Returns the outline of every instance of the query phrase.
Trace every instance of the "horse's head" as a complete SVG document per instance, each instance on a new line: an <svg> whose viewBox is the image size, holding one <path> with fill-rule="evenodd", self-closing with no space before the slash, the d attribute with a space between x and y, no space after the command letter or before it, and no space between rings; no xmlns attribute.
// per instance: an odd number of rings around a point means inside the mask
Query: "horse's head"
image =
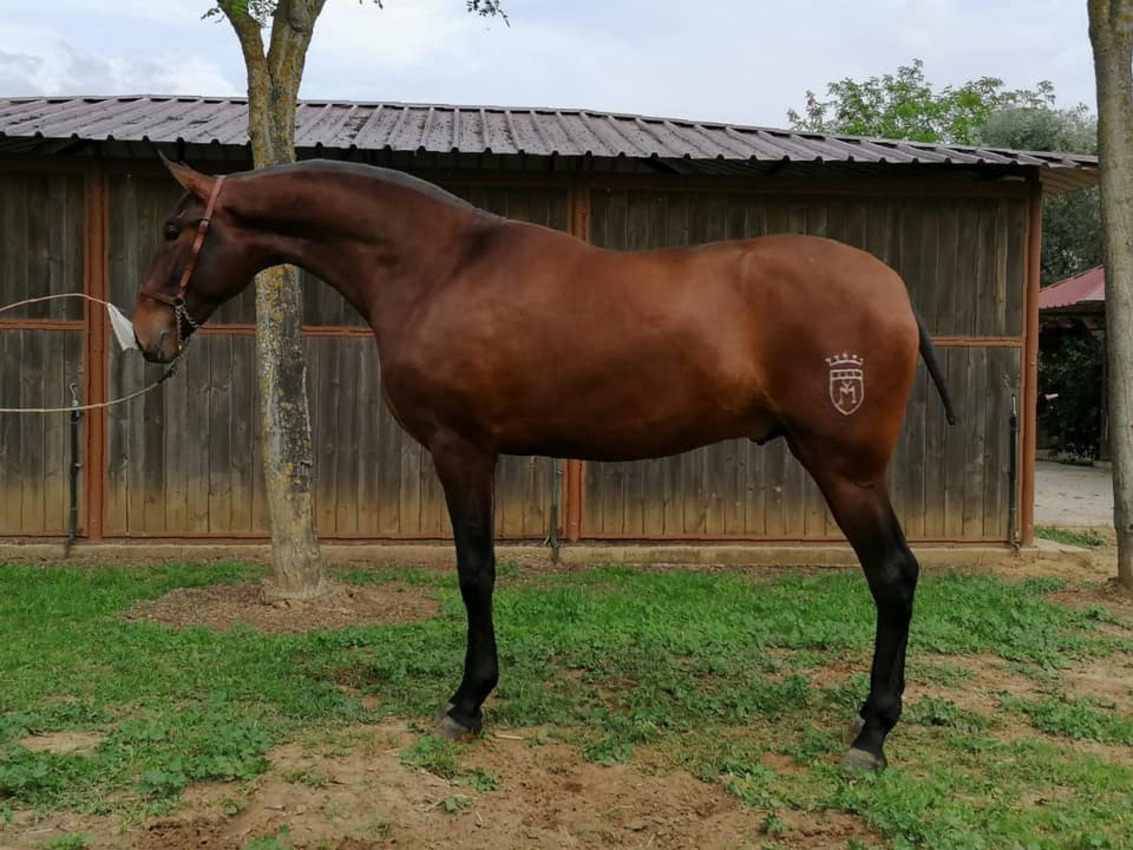
<svg viewBox="0 0 1133 850"><path fill-rule="evenodd" d="M151 256L139 291L133 319L135 337L145 358L152 362L169 363L178 356L191 335L222 303L241 291L256 272L234 234L234 225L224 209L223 192L224 178L206 175L161 157L172 176L185 188L186 193L163 224L161 236Z"/></svg>

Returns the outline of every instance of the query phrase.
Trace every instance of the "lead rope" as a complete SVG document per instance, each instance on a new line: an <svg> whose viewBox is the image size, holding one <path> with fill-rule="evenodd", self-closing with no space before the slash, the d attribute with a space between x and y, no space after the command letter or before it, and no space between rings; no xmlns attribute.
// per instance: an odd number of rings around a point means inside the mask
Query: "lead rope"
<svg viewBox="0 0 1133 850"><path fill-rule="evenodd" d="M120 398L86 405L48 408L0 408L0 413L67 413L106 408L126 402L143 395L158 387L175 374L187 349L187 342L181 342L180 316L178 316L178 339L181 353L169 366L160 378L143 388ZM70 298L81 298L108 307L113 306L108 302L84 293L63 293L26 299L0 308L1 313L34 304L57 299ZM190 320L190 324L195 330L198 325Z"/></svg>

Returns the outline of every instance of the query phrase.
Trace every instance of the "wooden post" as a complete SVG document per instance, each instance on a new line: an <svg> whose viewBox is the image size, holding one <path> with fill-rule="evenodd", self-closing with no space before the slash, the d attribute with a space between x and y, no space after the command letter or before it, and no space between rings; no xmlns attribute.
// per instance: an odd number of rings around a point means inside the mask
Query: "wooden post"
<svg viewBox="0 0 1133 850"><path fill-rule="evenodd" d="M108 270L109 257L108 230L107 175L104 163L96 162L85 171L84 188L84 292L94 297L109 301ZM106 484L106 408L100 408L86 413L86 441L84 470L85 518L83 525L87 539L96 541L103 539ZM85 301L84 338L85 381L83 403L97 403L107 400L107 358L108 320L105 307Z"/></svg>
<svg viewBox="0 0 1133 850"><path fill-rule="evenodd" d="M566 462L566 473L564 477L565 499L565 536L568 542L575 543L581 539L585 477L585 465L583 461L569 458ZM580 181L574 183L569 190L569 233L589 243L590 235L590 186Z"/></svg>
<svg viewBox="0 0 1133 850"><path fill-rule="evenodd" d="M1019 524L1020 544L1024 547L1034 546L1035 467L1037 444L1038 350L1039 344L1039 299L1041 266L1042 187L1037 178L1032 178L1028 217L1024 330L1024 346L1022 368L1022 381L1020 461Z"/></svg>

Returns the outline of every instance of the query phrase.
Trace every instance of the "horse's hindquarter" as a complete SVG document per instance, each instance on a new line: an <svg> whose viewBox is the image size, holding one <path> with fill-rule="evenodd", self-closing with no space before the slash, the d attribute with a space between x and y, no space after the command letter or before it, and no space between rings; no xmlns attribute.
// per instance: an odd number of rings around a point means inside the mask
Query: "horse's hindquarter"
<svg viewBox="0 0 1133 850"><path fill-rule="evenodd" d="M753 241L744 275L753 289L769 293L767 304L774 303L774 311L764 319L766 333L762 355L769 396L785 429L845 446L855 453L871 455L874 467L886 462L899 433L918 356L918 332L905 283L891 268L864 251L824 238L778 234Z"/></svg>
<svg viewBox="0 0 1133 850"><path fill-rule="evenodd" d="M777 387L792 370L817 368L827 381L823 335L833 347L848 335L814 329L813 309L792 303L812 288L788 267L793 260L764 261L751 241L632 254L603 251L521 227L506 252L461 273L438 295L406 338L395 379L398 410L411 406L432 411L429 424L471 432L503 453L556 455L608 460L663 456L732 437L762 437L773 429L790 389ZM837 324L855 323L842 304ZM831 290L828 281L816 291Z"/></svg>

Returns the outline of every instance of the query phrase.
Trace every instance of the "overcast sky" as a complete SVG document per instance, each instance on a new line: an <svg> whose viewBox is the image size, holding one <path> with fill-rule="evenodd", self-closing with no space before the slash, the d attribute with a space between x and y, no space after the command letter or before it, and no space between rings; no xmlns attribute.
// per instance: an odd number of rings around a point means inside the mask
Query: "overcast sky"
<svg viewBox="0 0 1133 850"><path fill-rule="evenodd" d="M1003 78L1010 87L1031 87L1044 78L1054 83L1059 105L1095 104L1091 51L1087 33L1086 0L620 0L503 0L512 25L465 14L465 0L385 0L381 10L367 0L327 0L308 58L301 97L317 99L572 107L784 127L788 108L801 108L807 88L823 94L827 82L849 76L859 79L892 71L915 58L924 59L926 78L939 86L987 75ZM201 18L210 0L0 0L0 96L142 94L243 95L245 87L243 64L229 25Z"/></svg>

